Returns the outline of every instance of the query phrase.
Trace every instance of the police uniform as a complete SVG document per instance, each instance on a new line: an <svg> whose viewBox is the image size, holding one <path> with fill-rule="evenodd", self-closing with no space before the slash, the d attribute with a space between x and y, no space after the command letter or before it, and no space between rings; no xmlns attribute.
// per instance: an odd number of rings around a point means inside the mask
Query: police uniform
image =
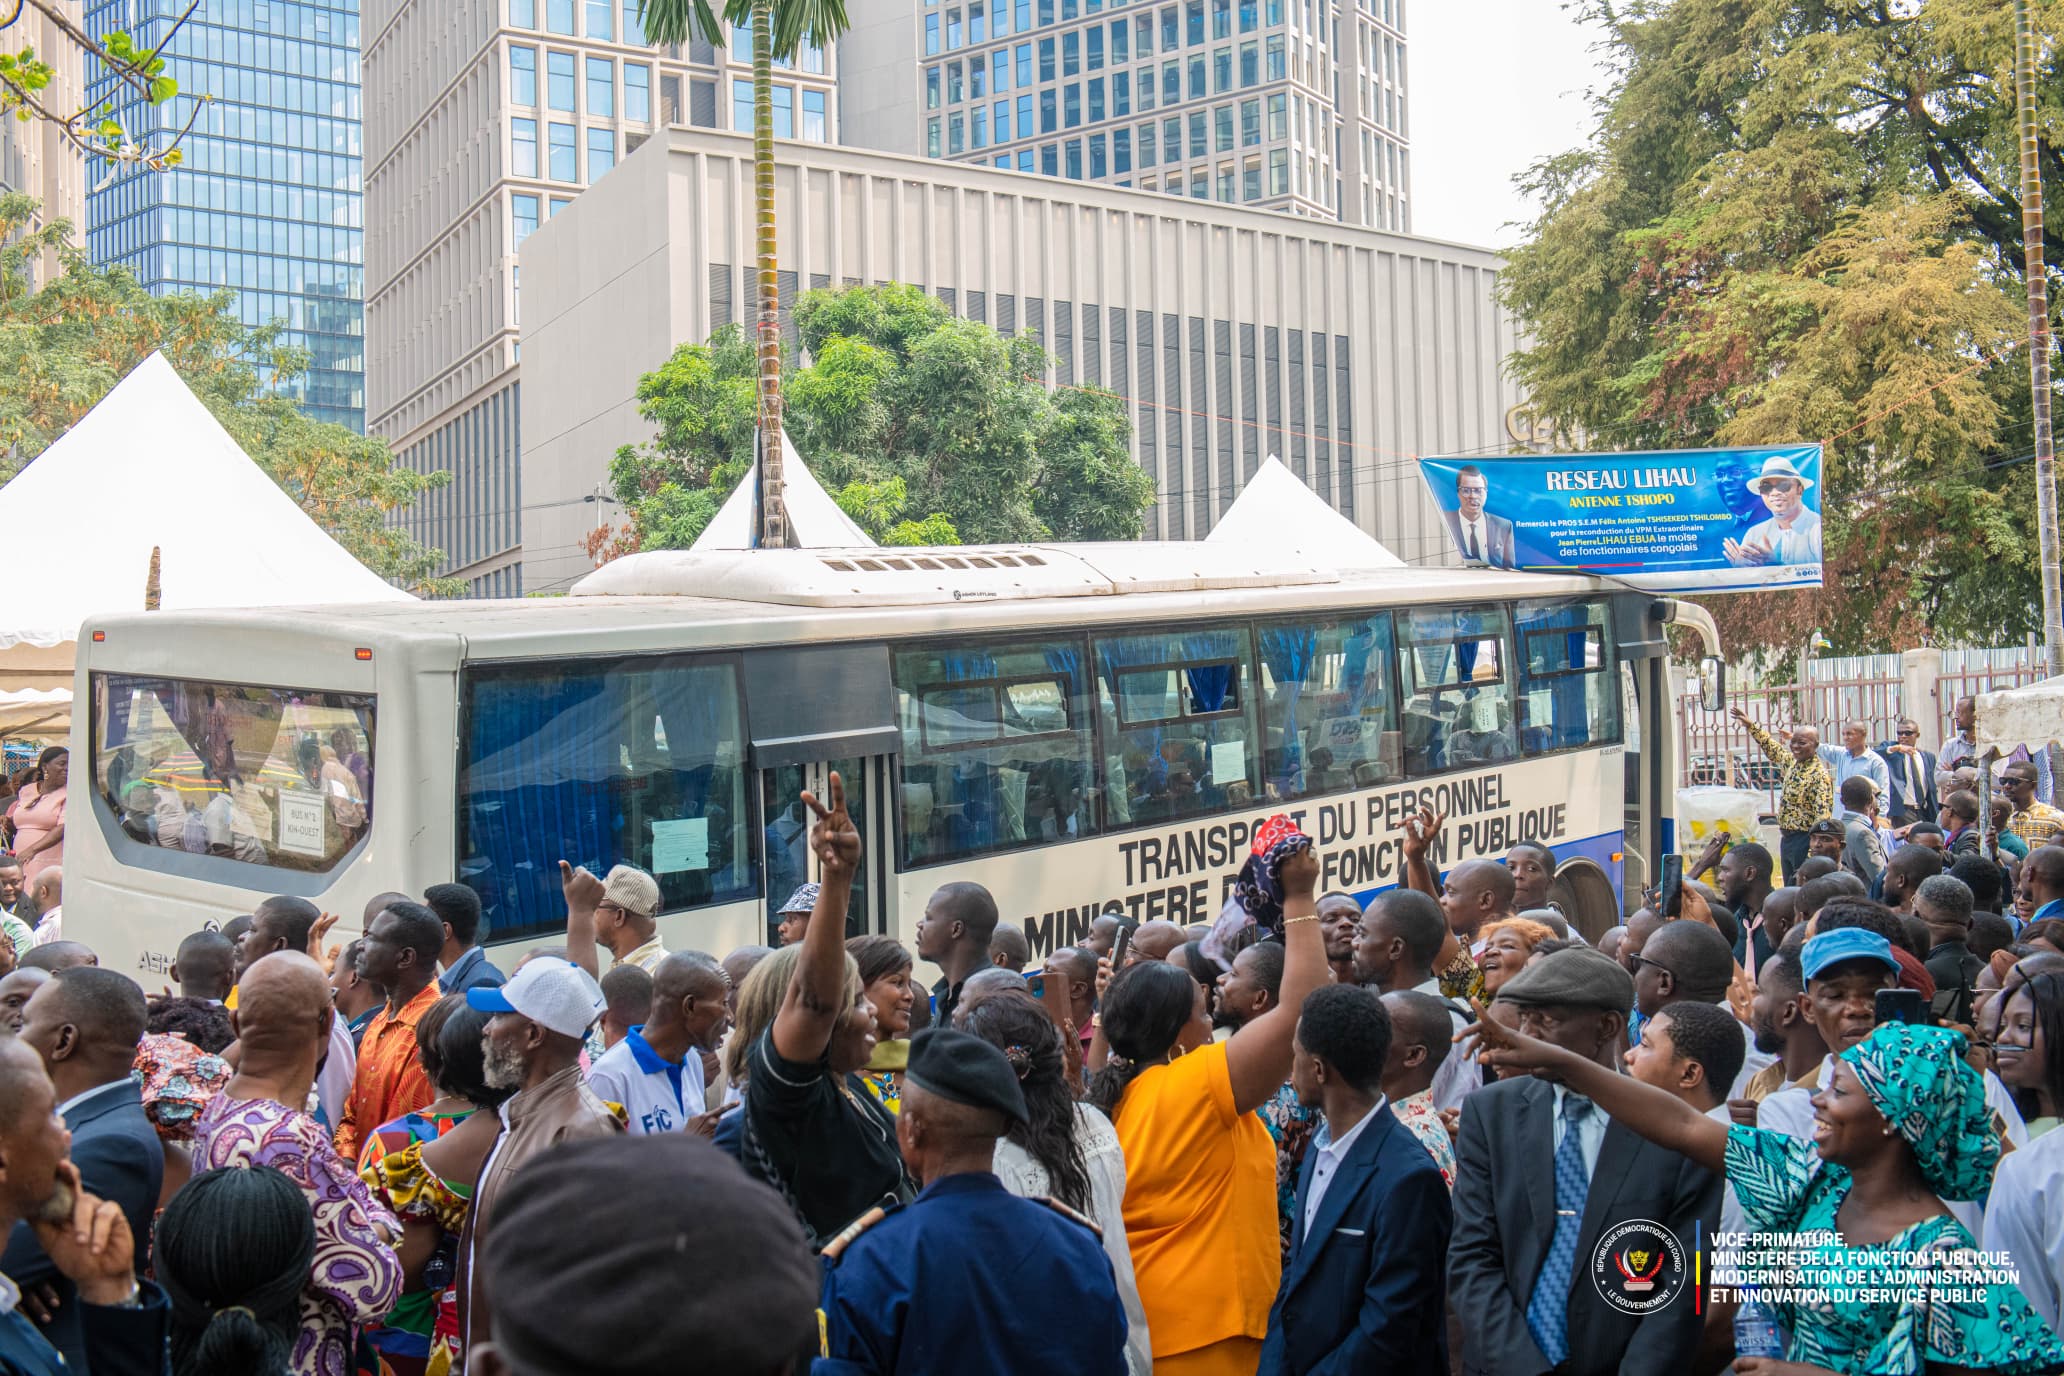
<svg viewBox="0 0 2064 1376"><path fill-rule="evenodd" d="M990 1171L936 1178L910 1204L870 1212L824 1248L821 1299L822 1355L812 1366L813 1376L942 1376L948 1373L1125 1376L1126 1322L1111 1266L1094 1226L1064 1205L1012 1196ZM1023 1096L1002 1051L965 1032L935 1027L912 1041L906 1082L952 1101L997 1109L1016 1121L1024 1118Z"/></svg>

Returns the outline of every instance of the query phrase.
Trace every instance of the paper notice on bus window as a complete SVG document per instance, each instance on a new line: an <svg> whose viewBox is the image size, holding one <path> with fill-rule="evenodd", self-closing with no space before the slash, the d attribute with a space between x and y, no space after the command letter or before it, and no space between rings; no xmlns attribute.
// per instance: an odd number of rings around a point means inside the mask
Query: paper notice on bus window
<svg viewBox="0 0 2064 1376"><path fill-rule="evenodd" d="M325 854L324 837L326 802L323 795L283 791L278 798L279 845L282 850L320 858Z"/></svg>
<svg viewBox="0 0 2064 1376"><path fill-rule="evenodd" d="M708 866L708 823L706 817L653 822L652 872L662 874L705 870Z"/></svg>
<svg viewBox="0 0 2064 1376"><path fill-rule="evenodd" d="M1360 716L1350 717L1332 717L1325 721L1318 742L1329 748L1338 756L1352 755L1361 744L1367 725Z"/></svg>
<svg viewBox="0 0 2064 1376"><path fill-rule="evenodd" d="M1214 743L1211 748L1210 758L1211 778L1221 785L1246 780L1245 741L1236 739Z"/></svg>

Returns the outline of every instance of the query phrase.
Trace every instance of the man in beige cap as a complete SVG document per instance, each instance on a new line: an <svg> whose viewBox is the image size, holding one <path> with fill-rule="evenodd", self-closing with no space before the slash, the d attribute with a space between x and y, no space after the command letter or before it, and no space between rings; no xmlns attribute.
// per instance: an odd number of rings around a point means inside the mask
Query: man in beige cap
<svg viewBox="0 0 2064 1376"><path fill-rule="evenodd" d="M567 943L569 959L598 979L596 946L608 947L616 964L632 964L652 974L668 953L656 934L656 919L662 902L661 889L652 875L623 863L612 868L605 879L598 879L584 867L576 868L561 860L562 889L567 903Z"/></svg>

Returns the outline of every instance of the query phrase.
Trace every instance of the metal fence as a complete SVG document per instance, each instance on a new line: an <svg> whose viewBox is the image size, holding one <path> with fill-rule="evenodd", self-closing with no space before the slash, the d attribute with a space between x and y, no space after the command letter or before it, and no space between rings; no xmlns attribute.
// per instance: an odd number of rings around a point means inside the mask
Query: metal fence
<svg viewBox="0 0 2064 1376"><path fill-rule="evenodd" d="M1943 671L1924 702L1906 702L1900 656L1884 655L1808 661L1807 683L1770 684L1729 680L1728 711L1706 713L1694 691L1682 696L1678 710L1680 785L1722 785L1762 791L1767 795L1766 811L1775 812L1783 765L1769 759L1730 711L1738 707L1765 729L1809 724L1818 728L1825 743L1838 744L1844 724L1863 720L1872 747L1894 738L1898 719L1909 716L1925 721L1932 712L1940 740L1954 734L1954 703L1963 696L2018 686L2045 677L2039 650L2015 648L1988 650L1945 650Z"/></svg>

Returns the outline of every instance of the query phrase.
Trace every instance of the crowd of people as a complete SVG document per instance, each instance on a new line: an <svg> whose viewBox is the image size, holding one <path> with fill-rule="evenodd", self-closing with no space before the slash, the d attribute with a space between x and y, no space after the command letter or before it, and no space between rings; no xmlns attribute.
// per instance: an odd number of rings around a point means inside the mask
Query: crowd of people
<svg viewBox="0 0 2064 1376"><path fill-rule="evenodd" d="M348 945L310 901L285 895L179 942L169 987L154 996L63 935L9 924L0 960L0 1373L174 1373L178 1376L553 1376L574 1372L906 1373L1056 1370L1117 1376L1283 1373L1948 1373L2064 1370L2064 1050L2064 844L2064 822L2030 763L2007 767L2000 828L1979 829L1942 764L1844 743L1845 766L1802 729L1764 743L1786 759L1779 860L1753 839L1718 838L1619 926L1557 906L1554 852L1536 841L1437 871L1431 810L1404 823L1404 882L1369 899L1318 891L1319 857L1285 817L1263 826L1223 915L1205 925L1099 917L1080 942L1039 959L980 884L941 885L905 945L846 929L861 844L834 774L826 799L804 795L815 880L781 906L776 948L667 950L651 874L561 867L567 940L502 966L484 947L479 897L458 883L374 897ZM1696 1248L1718 1231L1790 1234L1826 1274L1950 1273L1974 1247L2006 1254L2018 1275L1901 1298L1867 1285L1764 1304L1780 1339L1748 1346L1734 1297L1700 1296Z"/></svg>

